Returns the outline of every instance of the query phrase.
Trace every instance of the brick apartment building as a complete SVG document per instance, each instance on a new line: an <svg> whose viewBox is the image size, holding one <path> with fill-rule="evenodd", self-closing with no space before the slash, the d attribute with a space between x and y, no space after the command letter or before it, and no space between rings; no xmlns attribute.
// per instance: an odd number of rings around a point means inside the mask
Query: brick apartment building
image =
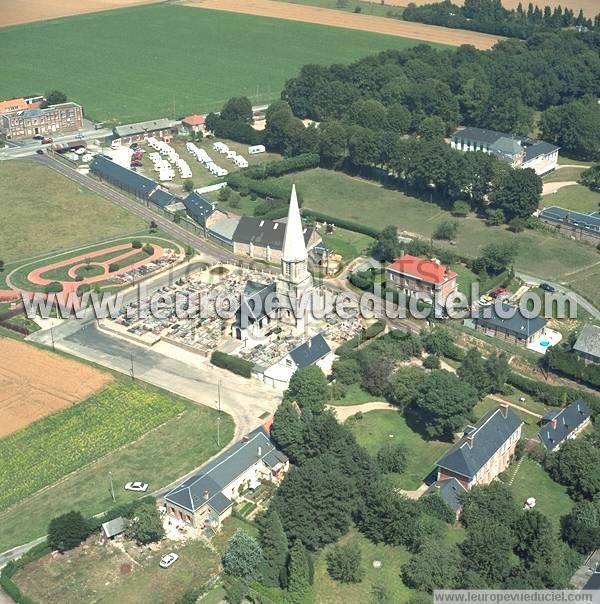
<svg viewBox="0 0 600 604"><path fill-rule="evenodd" d="M81 106L73 102L66 102L45 108L30 108L12 111L0 116L0 131L3 137L10 140L15 140L32 137L38 135L51 136L59 133L77 131L83 127L83 110Z"/></svg>
<svg viewBox="0 0 600 604"><path fill-rule="evenodd" d="M424 294L432 303L435 297L437 303L444 305L447 297L457 290L456 273L434 259L430 260L417 257L404 253L386 268L386 285L400 290L410 295Z"/></svg>

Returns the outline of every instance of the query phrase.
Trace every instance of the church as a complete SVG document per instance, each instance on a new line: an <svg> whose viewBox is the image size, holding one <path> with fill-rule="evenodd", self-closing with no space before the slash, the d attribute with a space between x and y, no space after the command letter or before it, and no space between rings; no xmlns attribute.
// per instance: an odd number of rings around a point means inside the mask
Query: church
<svg viewBox="0 0 600 604"><path fill-rule="evenodd" d="M311 307L310 299L314 289L313 279L308 269L308 255L295 186L293 184L291 194L281 255L281 272L275 283L266 284L249 281L246 286L232 328L232 337L238 340L256 339L274 321L279 321L282 327L288 327L297 333L303 330L309 322L309 316ZM299 309L301 299L305 303Z"/></svg>

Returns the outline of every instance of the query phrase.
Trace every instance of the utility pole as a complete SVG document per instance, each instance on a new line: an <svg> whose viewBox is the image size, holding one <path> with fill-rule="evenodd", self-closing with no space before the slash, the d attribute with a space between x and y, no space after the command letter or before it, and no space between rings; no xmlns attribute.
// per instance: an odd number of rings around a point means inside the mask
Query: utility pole
<svg viewBox="0 0 600 604"><path fill-rule="evenodd" d="M51 335L52 349L54 353L55 351L55 344L53 327L51 327L50 330Z"/></svg>
<svg viewBox="0 0 600 604"><path fill-rule="evenodd" d="M112 478L112 473L110 470L108 473L109 477L111 492L113 502L116 502L115 498L113 481Z"/></svg>
<svg viewBox="0 0 600 604"><path fill-rule="evenodd" d="M134 380L134 366L133 353L131 353L130 356L130 375L132 380Z"/></svg>
<svg viewBox="0 0 600 604"><path fill-rule="evenodd" d="M220 448L220 432L221 410L221 381L219 378L218 383L218 406L217 429L217 444Z"/></svg>

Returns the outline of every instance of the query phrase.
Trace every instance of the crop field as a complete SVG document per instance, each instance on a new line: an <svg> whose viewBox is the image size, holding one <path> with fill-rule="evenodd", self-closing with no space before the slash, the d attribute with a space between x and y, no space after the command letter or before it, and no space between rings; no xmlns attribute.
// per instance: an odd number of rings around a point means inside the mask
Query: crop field
<svg viewBox="0 0 600 604"><path fill-rule="evenodd" d="M168 4L156 4L35 23L3 29L3 73L0 82L0 99L21 95L29 91L63 90L69 98L82 104L88 117L99 120L129 122L164 116L177 117L190 112L202 112L217 109L232 95L247 95L256 103L277 99L285 81L296 74L305 63L345 63L381 50L398 49L417 44L417 40L332 27Z"/></svg>
<svg viewBox="0 0 600 604"><path fill-rule="evenodd" d="M107 385L111 380L110 374L99 371L89 366L44 351L12 339L0 338L0 356L2 360L0 367L0 437L3 437L30 424L35 421L85 398ZM7 490L3 489L0 500Z"/></svg>
<svg viewBox="0 0 600 604"><path fill-rule="evenodd" d="M476 257L484 246L492 242L508 242L517 248L515 269L544 278L566 281L572 271L595 267L599 261L597 252L592 246L544 231L529 230L516 234L503 227L487 227L484 221L472 215L466 218L457 219L437 205L406 195L399 191L389 190L374 182L348 176L343 173L320 169L315 169L293 175L293 179L304 200L306 208L380 229L390 224L409 235L429 239L442 221L458 220L459 227L456 244L448 249L469 257ZM292 177L281 177L281 181L291 186ZM440 247L449 246L445 241L435 241Z"/></svg>
<svg viewBox="0 0 600 604"><path fill-rule="evenodd" d="M12 262L45 253L140 231L146 226L142 220L88 190L83 188L35 161L0 161L0 258L8 265Z"/></svg>
<svg viewBox="0 0 600 604"><path fill-rule="evenodd" d="M185 408L181 403L155 391L121 381L115 381L80 403L56 413L0 440L0 484L4 485L0 493L0 510L5 509L84 465L121 446L131 442L150 430L182 412Z"/></svg>

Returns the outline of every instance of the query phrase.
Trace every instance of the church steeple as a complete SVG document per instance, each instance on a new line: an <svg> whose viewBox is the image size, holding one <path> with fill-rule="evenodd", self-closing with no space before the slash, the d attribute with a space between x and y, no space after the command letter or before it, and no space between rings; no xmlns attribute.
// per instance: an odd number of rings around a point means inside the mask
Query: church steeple
<svg viewBox="0 0 600 604"><path fill-rule="evenodd" d="M282 251L282 261L293 263L307 261L307 253L304 238L302 223L297 198L295 183L292 188L288 213L287 222Z"/></svg>

